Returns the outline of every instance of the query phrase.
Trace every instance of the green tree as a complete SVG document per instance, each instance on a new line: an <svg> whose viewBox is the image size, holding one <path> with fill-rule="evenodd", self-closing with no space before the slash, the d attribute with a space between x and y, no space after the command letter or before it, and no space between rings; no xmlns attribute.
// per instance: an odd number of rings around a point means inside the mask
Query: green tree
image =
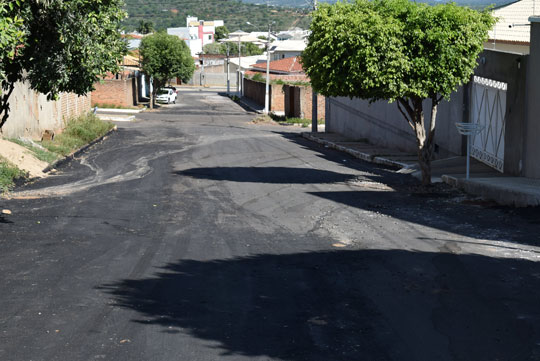
<svg viewBox="0 0 540 361"><path fill-rule="evenodd" d="M2 2L0 5L0 53L2 56L2 60L6 59L10 59L14 57L16 53L16 47L22 43L24 38L23 19L18 14L14 14L11 18L8 14L16 4L12 2L8 3ZM9 65L3 61L0 64L0 83L6 80L6 67ZM0 96L2 93L0 89Z"/></svg>
<svg viewBox="0 0 540 361"><path fill-rule="evenodd" d="M140 34L148 34L153 32L154 30L154 25L152 21L150 21L140 20L137 30Z"/></svg>
<svg viewBox="0 0 540 361"><path fill-rule="evenodd" d="M215 40L217 41L221 39L224 39L228 37L229 31L226 26L219 26L215 28Z"/></svg>
<svg viewBox="0 0 540 361"><path fill-rule="evenodd" d="M451 3L431 6L406 0L357 0L353 3L339 3L332 5L323 5L314 13L309 44L303 53L302 62L314 89L323 95L357 97L371 101L384 100L397 103L398 108L416 135L419 163L422 173L422 184L431 184L431 162L433 153L437 108L442 99L449 99L451 93L469 80L476 66L476 60L494 20L488 11L480 12ZM430 100L430 123L426 124L424 113L424 99Z"/></svg>
<svg viewBox="0 0 540 361"><path fill-rule="evenodd" d="M9 117L9 98L17 81L27 80L32 89L47 95L48 99L55 99L60 92L72 92L82 96L93 89L93 84L109 71L118 71L120 60L127 49L125 42L120 38L119 23L125 16L123 0L70 0L56 1L34 0L17 0L9 3L8 7L2 7L0 23L18 23L21 31L16 50L10 47L0 49L0 66L5 75L2 81L2 96L0 100L0 130Z"/></svg>
<svg viewBox="0 0 540 361"><path fill-rule="evenodd" d="M216 42L204 45L203 50L204 54L226 54L226 45L221 43L217 43Z"/></svg>
<svg viewBox="0 0 540 361"><path fill-rule="evenodd" d="M184 41L173 35L169 35L163 32L159 32L143 38L140 48L140 52L142 59L142 71L152 79L153 83L153 90L151 94L150 107L153 109L156 92L161 88L166 85L169 79L176 77L181 78L182 82L187 82L192 76L195 69L195 65L189 49Z"/></svg>

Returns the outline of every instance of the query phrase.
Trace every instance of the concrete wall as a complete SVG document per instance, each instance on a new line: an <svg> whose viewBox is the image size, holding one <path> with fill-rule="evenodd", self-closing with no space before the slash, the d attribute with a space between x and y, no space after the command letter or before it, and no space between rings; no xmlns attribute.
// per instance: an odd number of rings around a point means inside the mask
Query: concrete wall
<svg viewBox="0 0 540 361"><path fill-rule="evenodd" d="M540 178L540 78L540 17L531 17L531 41L530 54L527 66L528 74L526 86L527 92L527 122L523 128L524 138L523 176L535 178Z"/></svg>
<svg viewBox="0 0 540 361"><path fill-rule="evenodd" d="M97 104L104 105L113 105L123 107L131 107L137 105L137 83L135 78L130 78L128 79L124 79L102 80L94 85L95 89L92 93L92 107Z"/></svg>
<svg viewBox="0 0 540 361"><path fill-rule="evenodd" d="M218 67L220 68L220 72L206 72L206 67L204 73L200 71L196 71L193 75L192 79L188 83L189 85L204 86L227 86L227 74L222 72L222 67ZM232 72L229 75L230 87L236 87L237 79L237 74Z"/></svg>
<svg viewBox="0 0 540 361"><path fill-rule="evenodd" d="M285 115L289 117L294 117L310 119L312 118L312 91L311 87L301 86L296 86L284 85L283 90L285 97L284 101L285 103ZM325 113L326 109L325 102L325 97L319 94L317 99L317 115L319 119L325 119Z"/></svg>
<svg viewBox="0 0 540 361"><path fill-rule="evenodd" d="M48 101L44 95L31 90L28 83L17 83L9 101L11 109L9 118L2 129L1 136L8 138L16 138L21 136L39 139L45 130L52 130L56 132L64 127L64 121L72 117L75 117L90 111L90 107L91 95L80 97L71 93L60 93L58 101Z"/></svg>
<svg viewBox="0 0 540 361"><path fill-rule="evenodd" d="M366 100L343 98L331 98L327 100L326 127L327 131L339 133L355 138L364 138L375 144L407 151L416 151L415 135L398 110L395 103L390 104L382 100L371 104ZM479 64L475 71L475 75L508 83L506 107L505 154L504 165L505 173L512 175L534 174L529 172L524 172L525 168L531 169L532 163L524 167L523 163L525 138L526 134L530 137L532 133L525 133L526 116L526 92L527 70L529 62L527 55L523 55L490 50L485 50L479 57ZM455 122L469 121L469 113L471 85L469 82L451 95L450 101L443 101L438 108L435 142L436 158L465 154L465 139L456 131ZM424 101L424 108L427 124L430 120L430 101ZM532 114L540 114L540 109ZM540 155L540 148L535 152ZM540 64L540 56L536 64ZM540 95L535 99L540 99Z"/></svg>

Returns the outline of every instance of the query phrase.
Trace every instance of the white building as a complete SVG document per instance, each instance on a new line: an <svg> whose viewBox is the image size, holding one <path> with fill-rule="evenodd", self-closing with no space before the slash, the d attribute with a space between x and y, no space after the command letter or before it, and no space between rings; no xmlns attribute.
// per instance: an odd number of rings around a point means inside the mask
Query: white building
<svg viewBox="0 0 540 361"><path fill-rule="evenodd" d="M540 1L537 5L535 0L521 0L512 3L494 8L492 14L499 19L489 34L489 40L484 47L490 49L528 54L530 43L530 32L531 26L528 17L540 14Z"/></svg>
<svg viewBox="0 0 540 361"><path fill-rule="evenodd" d="M284 41L279 41L272 43L270 50L271 50L271 59L272 61L291 57L300 56L302 52L303 52L307 45L304 40L286 40Z"/></svg>

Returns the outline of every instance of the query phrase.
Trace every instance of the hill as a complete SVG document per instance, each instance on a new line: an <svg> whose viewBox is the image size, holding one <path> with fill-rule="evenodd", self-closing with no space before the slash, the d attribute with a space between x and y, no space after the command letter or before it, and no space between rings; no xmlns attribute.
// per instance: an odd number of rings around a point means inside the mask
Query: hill
<svg viewBox="0 0 540 361"><path fill-rule="evenodd" d="M310 20L305 10L298 8L279 6L271 6L252 4L235 0L126 0L126 9L129 16L124 22L124 26L128 31L135 30L141 20L151 21L157 30L169 27L181 27L186 26L186 16L191 15L206 20L224 20L227 27L231 32L240 29L247 31L265 31L270 21L275 22L275 30L285 30L291 27L296 26L308 28ZM247 25L248 21L255 26Z"/></svg>

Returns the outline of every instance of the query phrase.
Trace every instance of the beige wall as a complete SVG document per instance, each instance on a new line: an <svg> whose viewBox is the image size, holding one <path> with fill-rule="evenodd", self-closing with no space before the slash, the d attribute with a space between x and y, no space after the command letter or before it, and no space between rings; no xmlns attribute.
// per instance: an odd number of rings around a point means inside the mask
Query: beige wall
<svg viewBox="0 0 540 361"><path fill-rule="evenodd" d="M84 113L90 111L90 95L80 97L75 94L69 93L60 93L58 101L48 101L45 95L32 91L27 83L18 82L10 98L10 115L7 121L1 129L1 135L6 138L14 138L22 136L36 139L41 137L44 130L50 130L57 131L63 128L64 120Z"/></svg>

